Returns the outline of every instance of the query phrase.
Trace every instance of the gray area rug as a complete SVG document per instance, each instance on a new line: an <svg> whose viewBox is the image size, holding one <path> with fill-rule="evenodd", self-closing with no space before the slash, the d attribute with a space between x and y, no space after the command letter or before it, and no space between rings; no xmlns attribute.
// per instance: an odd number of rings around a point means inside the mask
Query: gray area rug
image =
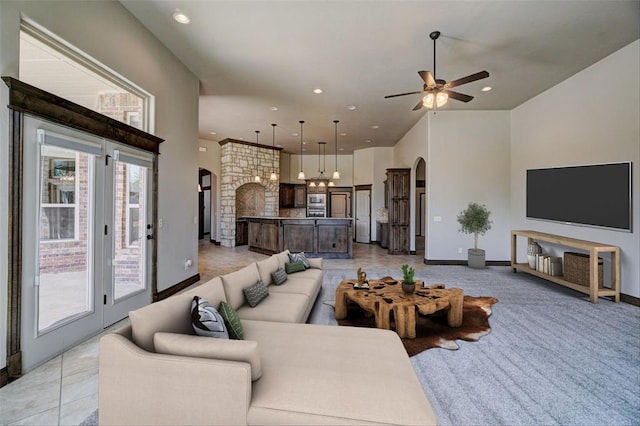
<svg viewBox="0 0 640 426"><path fill-rule="evenodd" d="M491 333L474 343L459 341L459 351L431 349L410 358L441 425L482 425L497 424L520 425L640 425L640 308L603 299L592 305L587 296L527 274L512 273L508 267L491 267L479 270L460 266L428 266L416 272L416 277L428 284L443 283L448 287L461 287L467 295L496 297L500 302L492 306ZM325 271L324 285L308 321L315 324L337 325L331 303L335 298L335 288L342 279L355 278L356 270L336 269ZM369 278L401 275L399 269L366 270ZM81 425L98 425L97 410Z"/></svg>
<svg viewBox="0 0 640 426"><path fill-rule="evenodd" d="M429 266L416 272L416 277L430 284L443 283L449 287L461 287L467 295L496 297L500 302L492 306L491 333L474 343L459 341L459 351L431 349L410 358L441 425L509 424L638 425L640 421L640 308L603 299L596 304L590 304L588 296L523 273L513 274L508 267L491 267L479 270L461 266ZM320 301L335 300L335 287L342 279L355 278L355 270L326 270ZM335 325L332 306L317 302L310 319L312 323ZM367 277L400 276L399 270L367 270Z"/></svg>

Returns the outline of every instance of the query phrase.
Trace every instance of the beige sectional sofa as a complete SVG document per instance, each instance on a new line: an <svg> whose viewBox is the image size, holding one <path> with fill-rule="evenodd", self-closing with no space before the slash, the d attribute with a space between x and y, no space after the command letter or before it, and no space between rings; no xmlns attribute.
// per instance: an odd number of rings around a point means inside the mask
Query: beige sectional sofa
<svg viewBox="0 0 640 426"><path fill-rule="evenodd" d="M99 419L101 424L240 424L244 425L291 424L436 424L436 418L398 336L389 330L311 325L306 323L322 285L322 259L310 259L311 269L288 275L287 281L279 286L271 285L271 273L290 259L285 251L179 294L129 313L131 324L103 337L100 341L99 384ZM195 295L205 298L214 306L225 300L238 312L244 332L244 341L195 336L189 312L191 301ZM259 279L268 285L269 295L253 309L244 303L243 289Z"/></svg>

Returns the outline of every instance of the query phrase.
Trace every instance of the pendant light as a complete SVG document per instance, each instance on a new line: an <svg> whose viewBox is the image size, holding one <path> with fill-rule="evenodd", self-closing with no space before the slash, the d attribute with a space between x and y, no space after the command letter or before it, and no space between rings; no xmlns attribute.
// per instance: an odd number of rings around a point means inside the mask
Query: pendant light
<svg viewBox="0 0 640 426"><path fill-rule="evenodd" d="M339 122L338 120L334 120L333 123L334 123L335 133L334 137L335 145L335 171L334 171L331 179L336 180L340 179L340 174L338 170L337 159L337 154L338 150L337 145L337 125Z"/></svg>
<svg viewBox="0 0 640 426"><path fill-rule="evenodd" d="M303 169L302 147L303 143L303 127L304 121L299 121L301 130L300 131L300 171L298 175L297 179L301 180L305 180L305 175Z"/></svg>
<svg viewBox="0 0 640 426"><path fill-rule="evenodd" d="M256 183L260 183L261 181L261 179L258 173L258 171L256 168L256 174L254 178L254 182ZM259 135L260 131L258 130L255 131L256 135L256 144L259 145ZM258 147L256 147L256 152L258 149Z"/></svg>
<svg viewBox="0 0 640 426"><path fill-rule="evenodd" d="M270 176L270 181L274 182L277 181L278 177L276 173L276 165L275 159L276 155L275 144L275 128L278 124L272 123L273 135L272 133L273 162L273 171Z"/></svg>

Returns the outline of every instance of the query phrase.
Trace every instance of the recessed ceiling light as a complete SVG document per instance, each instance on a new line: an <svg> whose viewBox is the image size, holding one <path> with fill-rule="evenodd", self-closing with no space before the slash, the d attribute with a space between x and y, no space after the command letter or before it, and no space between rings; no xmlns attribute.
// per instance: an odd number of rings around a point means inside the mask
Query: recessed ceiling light
<svg viewBox="0 0 640 426"><path fill-rule="evenodd" d="M278 111L278 107L276 106L271 106L270 109L272 111Z"/></svg>
<svg viewBox="0 0 640 426"><path fill-rule="evenodd" d="M347 108L348 110L352 111L357 109L358 108L354 105L348 105Z"/></svg>
<svg viewBox="0 0 640 426"><path fill-rule="evenodd" d="M299 133L294 133L296 132L292 133L292 136L296 137L299 136Z"/></svg>
<svg viewBox="0 0 640 426"><path fill-rule="evenodd" d="M344 151L344 148L339 148L339 151Z"/></svg>
<svg viewBox="0 0 640 426"><path fill-rule="evenodd" d="M189 17L185 14L179 10L177 10L173 13L173 17L176 22L183 24L188 24L191 22Z"/></svg>
<svg viewBox="0 0 640 426"><path fill-rule="evenodd" d="M371 143L371 140L366 140L363 142L367 143Z"/></svg>
<svg viewBox="0 0 640 426"><path fill-rule="evenodd" d="M377 129L380 127L377 125L372 125L371 128L373 129Z"/></svg>
<svg viewBox="0 0 640 426"><path fill-rule="evenodd" d="M244 140L244 138L242 137L237 138L240 140Z"/></svg>
<svg viewBox="0 0 640 426"><path fill-rule="evenodd" d="M207 152L207 148L202 146L199 147L199 152Z"/></svg>
<svg viewBox="0 0 640 426"><path fill-rule="evenodd" d="M210 132L209 133L209 134L214 135L218 134L217 133L212 131Z"/></svg>
<svg viewBox="0 0 640 426"><path fill-rule="evenodd" d="M492 87L490 86L486 86L482 88L481 91L485 92L489 92L488 91L492 90Z"/></svg>
<svg viewBox="0 0 640 426"><path fill-rule="evenodd" d="M284 145L280 144L276 144L277 147L281 147Z"/></svg>
<svg viewBox="0 0 640 426"><path fill-rule="evenodd" d="M339 136L345 136L348 134L343 132L339 134L341 135Z"/></svg>
<svg viewBox="0 0 640 426"><path fill-rule="evenodd" d="M323 90L319 88L317 88L312 91L316 94L320 94L323 93Z"/></svg>

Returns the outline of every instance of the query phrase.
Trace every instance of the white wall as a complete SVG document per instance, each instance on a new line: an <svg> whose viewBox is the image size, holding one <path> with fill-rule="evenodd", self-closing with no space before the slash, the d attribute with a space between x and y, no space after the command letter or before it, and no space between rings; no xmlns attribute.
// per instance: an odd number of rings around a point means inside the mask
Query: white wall
<svg viewBox="0 0 640 426"><path fill-rule="evenodd" d="M198 157L198 102L199 88L198 79L192 74L118 2L86 2L42 1L16 2L0 1L0 74L17 78L19 74L19 27L21 14L50 31L146 90L155 96L155 127L154 134L166 140L160 147L159 168L159 214L164 226L157 232L158 254L158 289L163 290L197 273L197 206L197 193L196 186ZM0 302L3 308L0 317L0 367L6 365L6 307L7 281L5 268L8 214L6 209L7 187L8 113L4 106L0 115L1 130L0 137L0 180L2 184L0 191L0 240L0 258L3 264L0 273ZM2 83L0 106L8 103L6 86ZM194 266L185 272L183 265L187 258L194 259Z"/></svg>
<svg viewBox="0 0 640 426"><path fill-rule="evenodd" d="M640 158L640 86L640 41L636 41L624 48L514 109L511 114L512 127L511 136L511 228L516 229L528 229L620 246L621 250L621 293L640 298L640 188L639 180ZM576 226L525 219L526 169L611 162L632 161L632 179L633 216L632 233ZM526 240L518 248L520 261L524 261Z"/></svg>
<svg viewBox="0 0 640 426"><path fill-rule="evenodd" d="M442 111L429 116L429 159L427 163L428 224L427 241L427 260L467 260L467 248L473 248L473 235L460 233L457 216L471 201L486 205L491 214L492 227L485 235L479 237L479 247L485 250L487 260L504 261L509 260L510 252L509 238L510 180L510 128L509 111ZM434 216L441 217L440 223L434 220Z"/></svg>

